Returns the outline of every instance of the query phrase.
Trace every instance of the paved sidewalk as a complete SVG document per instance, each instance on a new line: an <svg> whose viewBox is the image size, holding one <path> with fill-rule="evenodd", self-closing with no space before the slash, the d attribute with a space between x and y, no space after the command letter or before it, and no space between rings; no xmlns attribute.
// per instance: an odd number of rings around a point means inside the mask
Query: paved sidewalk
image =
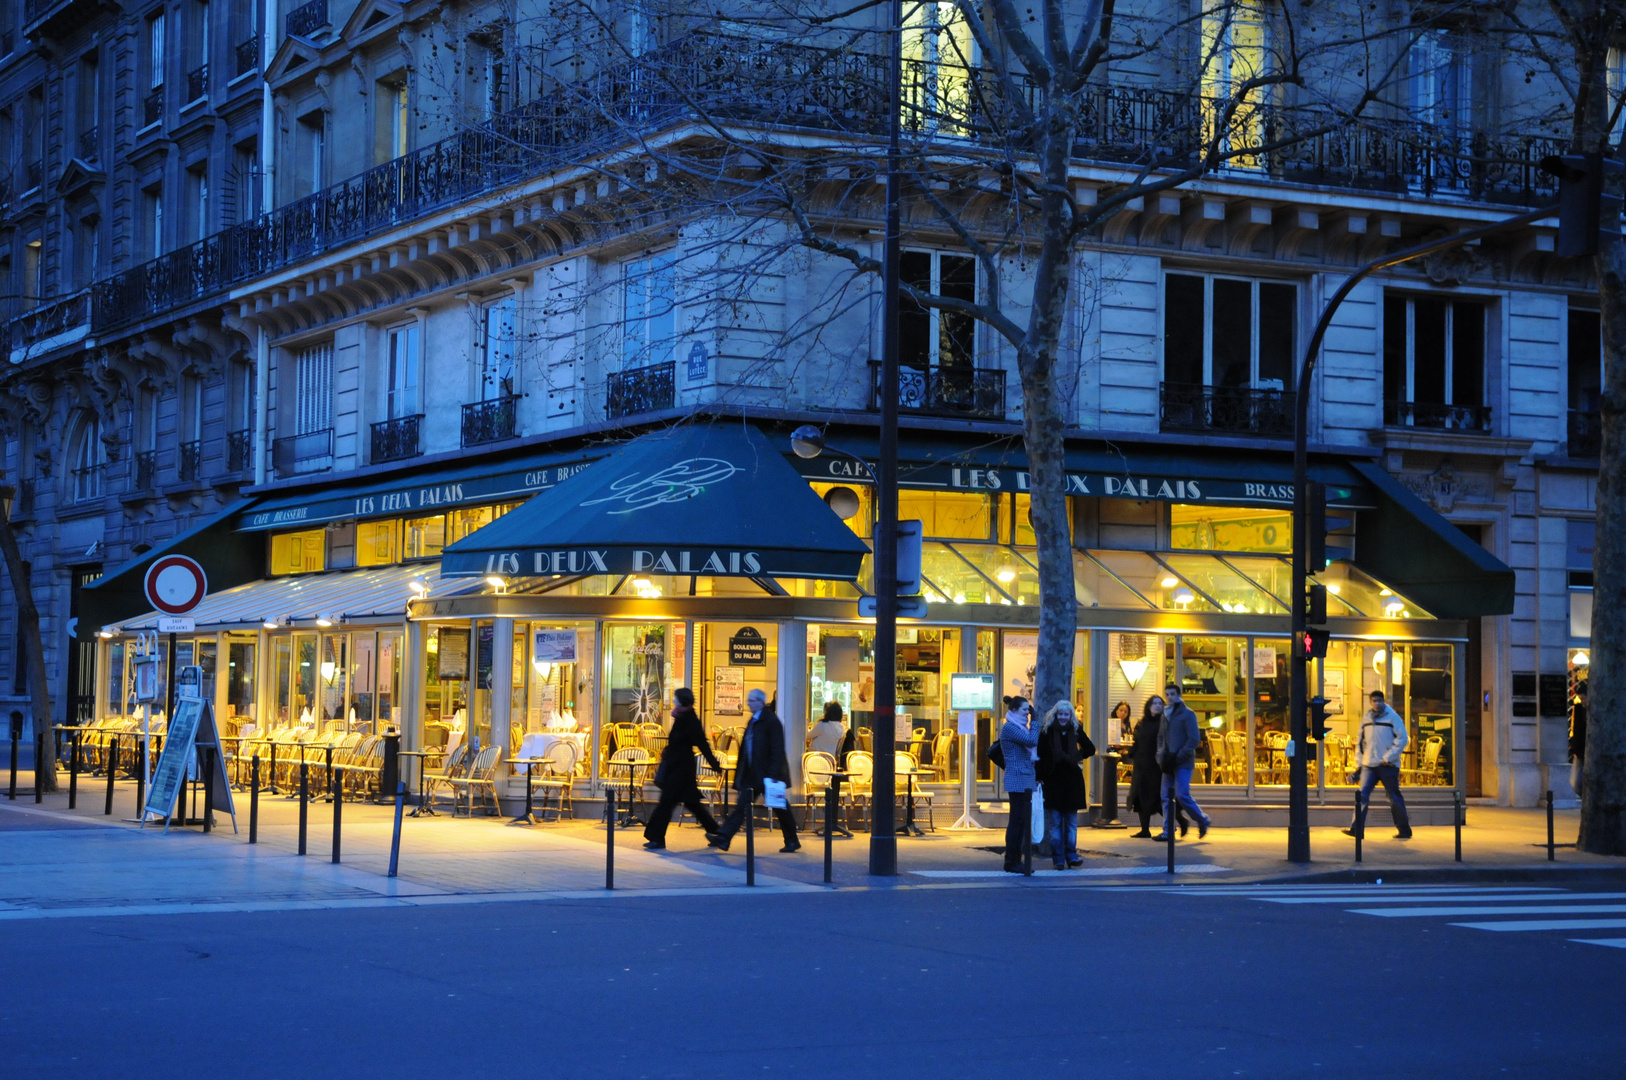
<svg viewBox="0 0 1626 1080"><path fill-rule="evenodd" d="M19 773L19 800L0 802L0 920L112 914L415 905L638 895L704 895L745 889L743 833L726 855L712 851L692 823L671 829L666 854L645 852L640 829L616 829L615 894L605 892L606 831L601 822L580 820L521 827L488 817L469 820L446 815L403 820L399 877L387 878L393 807L345 803L340 864L331 863L332 806L314 801L309 808L306 857L297 856L297 800L262 794L258 844L248 845L248 795L237 792L238 832L222 812L217 830L134 826L134 783L117 783L113 817L104 816L105 780L82 776L77 810L69 811L65 792L32 803L31 776ZM867 834L833 841L833 878L836 888L959 888L1020 885L1163 884L1168 848L1114 829L1081 829L1082 870L1057 874L1039 857L1032 880L1003 874L994 847L1003 843L1003 831L940 832L898 839L898 878L870 877ZM1395 841L1384 810L1375 808L1360 870L1367 875L1607 873L1626 873L1626 859L1590 856L1564 846L1547 862L1545 812L1472 806L1463 835L1464 863L1454 863L1451 827L1420 828L1411 842ZM1354 842L1334 828L1312 829L1312 865L1286 863L1283 829L1215 829L1201 842L1194 831L1176 846L1177 879L1184 884L1253 881L1355 871ZM823 839L804 833L801 853L781 855L777 829L757 832L756 890L762 893L823 890ZM1578 815L1560 810L1555 829L1559 843L1574 841Z"/></svg>

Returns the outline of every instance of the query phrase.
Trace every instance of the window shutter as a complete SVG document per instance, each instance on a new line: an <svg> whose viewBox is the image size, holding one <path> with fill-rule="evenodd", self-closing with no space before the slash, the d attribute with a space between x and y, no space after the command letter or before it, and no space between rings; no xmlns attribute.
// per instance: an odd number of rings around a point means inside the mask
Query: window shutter
<svg viewBox="0 0 1626 1080"><path fill-rule="evenodd" d="M309 434L329 429L332 425L331 391L332 347L331 342L303 349L298 355L296 365L296 393L295 412L296 434Z"/></svg>

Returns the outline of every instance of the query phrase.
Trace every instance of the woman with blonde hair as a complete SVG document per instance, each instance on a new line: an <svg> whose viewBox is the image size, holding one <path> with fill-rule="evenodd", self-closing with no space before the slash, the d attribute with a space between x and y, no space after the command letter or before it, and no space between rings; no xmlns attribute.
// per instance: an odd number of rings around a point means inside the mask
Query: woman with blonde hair
<svg viewBox="0 0 1626 1080"><path fill-rule="evenodd" d="M1088 807L1082 763L1097 750L1079 722L1071 702L1063 700L1057 702L1046 715L1038 737L1037 777L1042 784L1047 837L1055 870L1077 868L1083 864L1077 850L1077 812Z"/></svg>

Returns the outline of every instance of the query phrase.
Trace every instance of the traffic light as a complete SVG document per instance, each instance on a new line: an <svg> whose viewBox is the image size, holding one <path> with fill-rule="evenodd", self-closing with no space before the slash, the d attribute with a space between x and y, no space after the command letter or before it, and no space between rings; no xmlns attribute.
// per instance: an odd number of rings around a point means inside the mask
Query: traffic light
<svg viewBox="0 0 1626 1080"><path fill-rule="evenodd" d="M1312 738L1319 742L1325 740L1327 733L1327 699L1318 696L1310 699L1308 703L1309 711L1309 730Z"/></svg>
<svg viewBox="0 0 1626 1080"><path fill-rule="evenodd" d="M1346 532L1354 526L1348 511L1335 507L1330 514L1327 504L1328 497L1346 498L1349 494L1348 489L1330 489L1318 482L1309 482L1307 492L1308 517L1307 526L1308 550L1308 572L1313 575L1321 572L1331 561L1353 558L1353 549L1346 547L1328 547L1328 532Z"/></svg>
<svg viewBox="0 0 1626 1080"><path fill-rule="evenodd" d="M1307 587L1305 602L1305 614L1306 622L1313 625L1320 625L1325 623L1327 619L1327 586L1311 582Z"/></svg>
<svg viewBox="0 0 1626 1080"><path fill-rule="evenodd" d="M1599 233L1604 230L1618 231L1622 202L1620 195L1607 190L1617 185L1609 182L1623 171L1622 163L1598 153L1546 157L1540 163L1540 169L1558 178L1559 232L1556 244L1556 254L1565 257L1591 256L1597 254Z"/></svg>
<svg viewBox="0 0 1626 1080"><path fill-rule="evenodd" d="M1326 657L1330 638L1330 631L1323 629L1316 629L1312 628L1305 631L1302 645L1303 655L1306 659L1322 659Z"/></svg>

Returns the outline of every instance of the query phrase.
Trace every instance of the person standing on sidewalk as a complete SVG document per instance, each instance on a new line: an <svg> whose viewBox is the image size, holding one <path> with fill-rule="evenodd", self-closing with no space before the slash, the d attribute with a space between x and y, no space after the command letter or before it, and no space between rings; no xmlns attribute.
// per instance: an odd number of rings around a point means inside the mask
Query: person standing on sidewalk
<svg viewBox="0 0 1626 1080"><path fill-rule="evenodd" d="M1191 796L1190 785L1200 738L1199 727L1195 714L1184 702L1180 685L1170 682L1165 688L1169 703L1159 730L1157 757L1162 774L1161 791L1164 819L1163 832L1156 838L1161 841L1169 841L1177 807L1182 807L1198 822L1199 838L1204 838L1212 822Z"/></svg>
<svg viewBox="0 0 1626 1080"><path fill-rule="evenodd" d="M1388 705L1383 691L1373 691L1370 695L1371 708L1363 715L1359 733L1357 760L1359 767L1355 812L1351 826L1343 831L1346 835L1362 837L1372 789L1381 781L1389 800L1398 839L1407 840L1412 837L1406 806L1399 787L1399 761L1408 741L1405 721Z"/></svg>
<svg viewBox="0 0 1626 1080"><path fill-rule="evenodd" d="M1135 725L1130 756L1132 768L1128 808L1140 817L1141 831L1130 835L1135 838L1154 838L1149 828L1151 816L1162 814L1161 787L1161 771L1158 764L1158 744L1165 708L1163 698L1154 694L1143 704L1143 716ZM1190 823L1177 803L1175 809L1181 837L1185 837Z"/></svg>
<svg viewBox="0 0 1626 1080"><path fill-rule="evenodd" d="M785 749L782 723L760 689L752 689L747 696L751 717L741 738L734 786L740 796L716 835L707 839L710 845L722 851L727 851L754 799L765 796L765 781L771 779L788 785L790 777ZM774 807L773 813L781 828L784 842L781 853L794 853L800 849L795 820L787 807Z"/></svg>
<svg viewBox="0 0 1626 1080"><path fill-rule="evenodd" d="M1094 755L1096 749L1078 721L1071 702L1062 699L1045 716L1038 742L1037 776L1042 784L1046 831L1055 869L1060 870L1083 866L1077 850L1077 812L1089 806L1081 762Z"/></svg>
<svg viewBox="0 0 1626 1080"><path fill-rule="evenodd" d="M1588 685L1585 680L1577 684L1572 709L1568 743L1569 755L1572 763L1570 777L1572 788L1578 798L1583 798L1584 776L1584 760L1586 749L1588 714L1587 715Z"/></svg>
<svg viewBox="0 0 1626 1080"><path fill-rule="evenodd" d="M1035 764L1038 737L1033 728L1033 709L1025 697L1016 696L1003 698L1007 713L998 738L1004 759L1003 772L1009 812L1002 866L1006 872L1022 873L1023 843L1032 826L1032 795L1036 783Z"/></svg>
<svg viewBox="0 0 1626 1080"><path fill-rule="evenodd" d="M645 849L664 851L666 831L675 808L680 804L686 807L708 836L717 833L719 826L702 799L697 782L696 752L703 756L712 769L721 772L721 766L710 746L702 722L693 708L694 698L690 688L678 688L674 694L673 722L654 781L662 793L645 831Z"/></svg>

